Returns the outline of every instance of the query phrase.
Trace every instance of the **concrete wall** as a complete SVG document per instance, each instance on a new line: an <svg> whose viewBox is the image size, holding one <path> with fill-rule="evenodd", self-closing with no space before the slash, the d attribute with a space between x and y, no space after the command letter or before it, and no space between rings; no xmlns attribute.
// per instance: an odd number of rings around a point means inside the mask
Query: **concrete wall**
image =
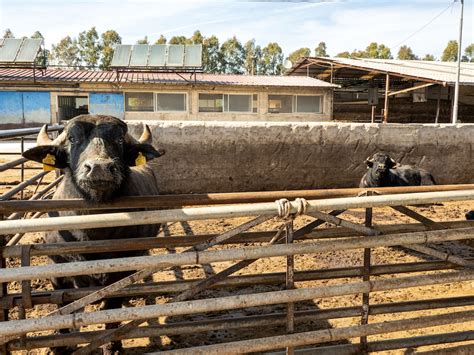
<svg viewBox="0 0 474 355"><path fill-rule="evenodd" d="M386 151L403 164L417 164L431 171L439 184L460 183L473 183L474 179L471 167L473 159L474 125L460 125L456 127L448 125L391 125L348 123L303 123L171 122L158 123L148 122L153 132L155 145L167 149L166 155L151 163L158 176L161 191L165 193L216 192L355 187L366 170L364 160L375 151ZM130 131L137 137L142 125L135 121L128 121Z"/></svg>

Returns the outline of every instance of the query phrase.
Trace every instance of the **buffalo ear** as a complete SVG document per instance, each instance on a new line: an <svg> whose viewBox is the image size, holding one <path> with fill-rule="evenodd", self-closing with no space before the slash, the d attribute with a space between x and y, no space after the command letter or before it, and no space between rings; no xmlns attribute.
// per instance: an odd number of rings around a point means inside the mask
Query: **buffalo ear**
<svg viewBox="0 0 474 355"><path fill-rule="evenodd" d="M370 168L374 167L373 166L374 161L372 157L368 157L365 161L365 164Z"/></svg>
<svg viewBox="0 0 474 355"><path fill-rule="evenodd" d="M390 169L394 169L399 166L399 162L398 164L393 158L390 158L389 163L389 167Z"/></svg>
<svg viewBox="0 0 474 355"><path fill-rule="evenodd" d="M41 163L47 166L56 168L63 169L67 167L67 154L65 150L58 146L45 145L43 146L39 146L26 150L22 155L24 158Z"/></svg>
<svg viewBox="0 0 474 355"><path fill-rule="evenodd" d="M124 157L125 161L128 166L136 166L144 164L149 161L159 157L165 154L165 150L161 149L156 149L150 144L131 144L127 145L124 153Z"/></svg>

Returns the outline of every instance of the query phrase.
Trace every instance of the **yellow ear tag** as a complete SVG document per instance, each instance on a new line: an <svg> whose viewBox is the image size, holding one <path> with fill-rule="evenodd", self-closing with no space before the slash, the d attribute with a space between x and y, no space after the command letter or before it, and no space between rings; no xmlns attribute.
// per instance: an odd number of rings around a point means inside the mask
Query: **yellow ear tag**
<svg viewBox="0 0 474 355"><path fill-rule="evenodd" d="M138 166L146 164L146 159L144 155L140 152L139 151L138 156L135 161L135 165Z"/></svg>
<svg viewBox="0 0 474 355"><path fill-rule="evenodd" d="M50 171L55 170L54 163L55 165L55 156L50 154L47 154L45 158L42 160L43 166L43 170L46 171Z"/></svg>

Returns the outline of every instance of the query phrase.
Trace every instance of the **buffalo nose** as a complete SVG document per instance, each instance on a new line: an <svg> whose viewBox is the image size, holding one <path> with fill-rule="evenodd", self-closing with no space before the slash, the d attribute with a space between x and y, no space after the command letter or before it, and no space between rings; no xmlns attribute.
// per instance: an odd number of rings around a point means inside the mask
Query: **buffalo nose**
<svg viewBox="0 0 474 355"><path fill-rule="evenodd" d="M113 180L113 175L116 171L116 168L112 160L89 160L84 163L84 167L86 172L86 175L90 178L94 179L107 180Z"/></svg>

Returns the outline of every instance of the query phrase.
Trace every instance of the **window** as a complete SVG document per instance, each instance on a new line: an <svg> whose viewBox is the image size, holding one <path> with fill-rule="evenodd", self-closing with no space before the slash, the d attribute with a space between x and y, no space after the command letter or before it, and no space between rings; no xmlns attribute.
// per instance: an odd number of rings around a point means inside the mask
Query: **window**
<svg viewBox="0 0 474 355"><path fill-rule="evenodd" d="M258 95L254 94L199 94L199 112L251 112L256 113L258 106Z"/></svg>
<svg viewBox="0 0 474 355"><path fill-rule="evenodd" d="M291 95L269 95L268 98L268 112L271 113L292 113L293 111L293 96Z"/></svg>
<svg viewBox="0 0 474 355"><path fill-rule="evenodd" d="M153 112L154 110L153 93L133 92L125 93L125 107L126 111L138 111Z"/></svg>
<svg viewBox="0 0 474 355"><path fill-rule="evenodd" d="M322 96L310 95L268 95L268 113L320 113L322 112L321 108Z"/></svg>
<svg viewBox="0 0 474 355"><path fill-rule="evenodd" d="M303 96L300 95L296 96L296 112L301 113L320 113L321 111L321 96Z"/></svg>
<svg viewBox="0 0 474 355"><path fill-rule="evenodd" d="M89 114L88 100L88 96L58 96L58 116L59 120L67 120L79 115L84 114Z"/></svg>
<svg viewBox="0 0 474 355"><path fill-rule="evenodd" d="M156 93L156 111L186 111L187 104L186 103L187 95L184 93Z"/></svg>

